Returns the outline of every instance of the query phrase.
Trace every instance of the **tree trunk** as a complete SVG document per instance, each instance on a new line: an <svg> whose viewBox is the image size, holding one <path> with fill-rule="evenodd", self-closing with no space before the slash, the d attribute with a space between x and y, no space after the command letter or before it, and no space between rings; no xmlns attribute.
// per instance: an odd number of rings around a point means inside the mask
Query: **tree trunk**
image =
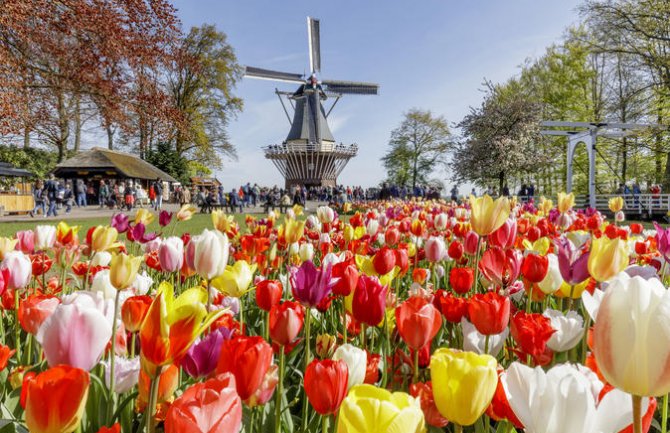
<svg viewBox="0 0 670 433"><path fill-rule="evenodd" d="M79 153L81 141L81 129L82 125L81 122L80 99L78 94L75 95L74 120L75 131L74 144L74 151Z"/></svg>
<svg viewBox="0 0 670 433"><path fill-rule="evenodd" d="M502 170L499 174L499 194L497 195L501 196L503 195L503 191L505 180L505 172L503 171Z"/></svg>
<svg viewBox="0 0 670 433"><path fill-rule="evenodd" d="M27 126L26 125L24 129L23 142L23 148L26 149L30 148L30 128Z"/></svg>
<svg viewBox="0 0 670 433"><path fill-rule="evenodd" d="M69 122L65 100L65 98L61 91L58 95L59 136L56 144L58 148L58 162L62 162L64 160L67 148L67 143L69 135Z"/></svg>
<svg viewBox="0 0 670 433"><path fill-rule="evenodd" d="M108 144L108 148L109 150L113 150L114 146L113 142L114 138L114 132L112 129L111 124L107 123L105 127L107 134Z"/></svg>

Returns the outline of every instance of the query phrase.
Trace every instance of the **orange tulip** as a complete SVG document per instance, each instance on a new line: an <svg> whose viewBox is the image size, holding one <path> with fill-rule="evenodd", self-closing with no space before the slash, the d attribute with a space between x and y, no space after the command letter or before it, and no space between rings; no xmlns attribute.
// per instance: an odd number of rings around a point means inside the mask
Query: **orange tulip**
<svg viewBox="0 0 670 433"><path fill-rule="evenodd" d="M23 393L21 401L25 411L26 423L30 432L35 433L69 433L77 429L85 408L90 380L88 372L81 369L64 365L60 365L49 369L29 379L25 380Z"/></svg>
<svg viewBox="0 0 670 433"><path fill-rule="evenodd" d="M139 331L143 369L152 375L153 367L170 364L180 360L198 336L226 311L222 310L208 313L205 306L207 299L207 292L201 288L188 289L175 299L172 285L164 281L159 287L156 297L153 301L143 321Z"/></svg>
<svg viewBox="0 0 670 433"><path fill-rule="evenodd" d="M162 420L165 416L167 408L165 403L170 401L178 385L179 373L179 368L174 365L170 365L163 368L160 374L157 397L157 408L155 417ZM143 413L148 403L151 384L151 378L144 370L140 370L138 385L138 399L136 403L136 410Z"/></svg>
<svg viewBox="0 0 670 433"><path fill-rule="evenodd" d="M145 295L139 295L137 296L133 296L127 299L123 304L121 310L121 317L126 330L133 333L139 331L141 325L152 303L152 297Z"/></svg>
<svg viewBox="0 0 670 433"><path fill-rule="evenodd" d="M13 356L16 351L7 346L0 344L0 372L2 372L7 366L9 359Z"/></svg>

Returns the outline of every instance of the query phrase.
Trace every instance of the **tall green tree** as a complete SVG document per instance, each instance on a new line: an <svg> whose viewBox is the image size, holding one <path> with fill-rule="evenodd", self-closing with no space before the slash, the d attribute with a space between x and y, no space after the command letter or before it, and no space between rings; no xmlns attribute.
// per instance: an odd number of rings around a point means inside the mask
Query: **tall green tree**
<svg viewBox="0 0 670 433"><path fill-rule="evenodd" d="M435 171L446 167L448 152L453 149L454 144L446 119L442 116L437 116L429 111L417 109L412 109L407 112L400 126L392 131L386 155L381 159L386 170L389 181L398 185L414 187L421 184L429 183L430 177Z"/></svg>

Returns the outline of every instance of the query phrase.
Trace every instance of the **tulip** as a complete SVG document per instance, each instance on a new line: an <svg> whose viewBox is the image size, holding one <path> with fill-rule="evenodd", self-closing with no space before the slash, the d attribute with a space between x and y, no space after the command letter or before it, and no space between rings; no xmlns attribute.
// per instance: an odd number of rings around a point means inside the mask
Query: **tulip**
<svg viewBox="0 0 670 433"><path fill-rule="evenodd" d="M301 261L310 261L313 259L314 255L314 246L310 243L304 243L300 245L298 254Z"/></svg>
<svg viewBox="0 0 670 433"><path fill-rule="evenodd" d="M394 246L397 245L400 240L400 233L396 226L392 226L394 227L389 227L386 231L384 235L384 237L386 244L390 246Z"/></svg>
<svg viewBox="0 0 670 433"><path fill-rule="evenodd" d="M366 373L367 361L367 356L366 351L347 343L340 346L336 349L332 359L336 361L341 360L347 364L348 376L347 389L351 389L353 386L362 384L364 381Z"/></svg>
<svg viewBox="0 0 670 433"><path fill-rule="evenodd" d="M136 357L128 359L119 356L115 356L114 386L113 389L116 394L123 394L133 389L138 384L140 371L140 358ZM105 367L105 380L109 390L111 388L111 374L108 361L104 361L102 363Z"/></svg>
<svg viewBox="0 0 670 433"><path fill-rule="evenodd" d="M26 254L30 254L34 253L35 247L35 235L34 231L30 230L25 230L21 231L17 231L15 235L16 241L16 249Z"/></svg>
<svg viewBox="0 0 670 433"><path fill-rule="evenodd" d="M543 293L548 294L555 293L561 286L564 282L560 270L558 262L558 257L554 254L551 253L546 256L548 266L545 277L538 284L538 286Z"/></svg>
<svg viewBox="0 0 670 433"><path fill-rule="evenodd" d="M333 286L332 290L333 294L341 296L348 296L354 290L357 285L360 274L357 267L349 262L344 261L334 265L332 269L332 277L337 280Z"/></svg>
<svg viewBox="0 0 670 433"><path fill-rule="evenodd" d="M545 317L549 318L551 326L556 332L548 339L547 346L552 350L558 352L563 352L571 349L579 343L584 333L584 322L582 317L575 311L570 311L564 314L560 311L550 309L546 309L543 314Z"/></svg>
<svg viewBox="0 0 670 433"><path fill-rule="evenodd" d="M123 290L131 286L131 285L135 280L139 268L143 261L142 257L136 257L127 255L122 253L114 255L110 264L110 283L119 290Z"/></svg>
<svg viewBox="0 0 670 433"><path fill-rule="evenodd" d="M476 328L479 333L486 335L496 335L502 333L508 325L509 321L511 304L510 299L495 292L489 292L485 294L475 294L470 300L468 306L468 315L470 320Z"/></svg>
<svg viewBox="0 0 670 433"><path fill-rule="evenodd" d="M549 266L549 259L545 256L530 253L524 259L521 268L521 273L526 279L532 283L538 283L545 279Z"/></svg>
<svg viewBox="0 0 670 433"><path fill-rule="evenodd" d="M331 279L332 267L330 264L318 268L310 261L306 261L298 268L292 267L290 271L290 277L292 293L296 300L309 307L314 307L321 303L323 299L329 295L335 282Z"/></svg>
<svg viewBox="0 0 670 433"><path fill-rule="evenodd" d="M654 221L654 225L656 232L655 238L658 252L664 257L666 261L670 261L670 229L664 229Z"/></svg>
<svg viewBox="0 0 670 433"><path fill-rule="evenodd" d="M467 316L468 312L468 301L464 298L453 296L453 294L449 293L445 290L438 290L435 294L433 302L448 322L455 323L459 323L464 316Z"/></svg>
<svg viewBox="0 0 670 433"><path fill-rule="evenodd" d="M317 413L321 415L330 415L336 413L347 393L348 377L348 368L346 363L341 360L336 361L328 359L325 360L313 360L307 367L304 378L304 385L306 393L310 403Z"/></svg>
<svg viewBox="0 0 670 433"><path fill-rule="evenodd" d="M376 273L380 275L385 275L389 273L393 270L395 266L396 256L394 250L384 245L372 258L372 264Z"/></svg>
<svg viewBox="0 0 670 433"><path fill-rule="evenodd" d="M18 313L18 318L22 328L29 333L35 335L44 321L52 314L60 303L60 299L52 295L32 295L20 302Z"/></svg>
<svg viewBox="0 0 670 433"><path fill-rule="evenodd" d="M509 200L505 197L500 197L494 201L488 194L481 197L470 196L469 200L471 209L470 222L474 231L481 236L486 236L492 233L502 226L508 218L510 213L510 207Z"/></svg>
<svg viewBox="0 0 670 433"><path fill-rule="evenodd" d="M352 307L352 312L355 319L370 326L376 326L381 323L384 317L386 305L387 286L383 286L377 277L369 277L365 275L361 275L358 281L357 286L353 294Z"/></svg>
<svg viewBox="0 0 670 433"><path fill-rule="evenodd" d="M230 374L225 374L191 386L177 399L173 402L166 415L165 428L165 433L177 433L186 432L201 433L236 432L240 430L242 422L242 404L239 396L236 391L235 377Z"/></svg>
<svg viewBox="0 0 670 433"><path fill-rule="evenodd" d="M132 285L131 289L132 288L136 294L143 295L147 294L151 288L153 284L153 279L148 275L146 271L141 272L143 273L138 273L135 280Z"/></svg>
<svg viewBox="0 0 670 433"><path fill-rule="evenodd" d="M257 406L265 405L272 397L275 389L278 385L279 377L278 373L279 369L276 364L272 364L268 369L260 385L249 399L245 400L245 403L251 410Z"/></svg>
<svg viewBox="0 0 670 433"><path fill-rule="evenodd" d="M64 365L47 369L24 383L24 398L21 399L25 412L26 425L31 433L73 432L78 428L85 409L90 381L89 374L83 370Z"/></svg>
<svg viewBox="0 0 670 433"><path fill-rule="evenodd" d="M135 408L137 412L145 411L149 402L151 385L157 380L156 407L151 409L156 409L155 412L151 412L152 422L154 417L158 418L158 414L165 413L179 384L179 368L172 363L161 368L160 375L151 376L145 371L144 366L140 371L138 385L138 395Z"/></svg>
<svg viewBox="0 0 670 433"><path fill-rule="evenodd" d="M144 224L142 225L147 226L153 222L153 221L155 217L153 213L149 210L143 208L139 208L136 213L134 220L135 224Z"/></svg>
<svg viewBox="0 0 670 433"><path fill-rule="evenodd" d="M610 279L625 269L629 262L628 249L625 241L619 238L611 239L606 236L601 237L593 240L591 247L591 251L588 260L588 270L591 276L600 283Z"/></svg>
<svg viewBox="0 0 670 433"><path fill-rule="evenodd" d="M81 302L76 301L72 303L59 305L40 327L36 336L37 341L41 344L47 361L50 366L64 364L90 371L99 361L112 335L112 330L109 322L100 310L82 298Z"/></svg>
<svg viewBox="0 0 670 433"><path fill-rule="evenodd" d="M456 240L450 243L447 251L447 255L452 259L457 261L461 259L465 251L463 245L460 241Z"/></svg>
<svg viewBox="0 0 670 433"><path fill-rule="evenodd" d="M483 276L489 281L504 288L513 283L518 277L521 271L521 266L523 258L520 251L510 249L504 250L499 247L492 247L484 252L479 263L479 269Z"/></svg>
<svg viewBox="0 0 670 433"><path fill-rule="evenodd" d="M220 327L210 333L200 341L196 341L188 350L186 354L181 361L181 366L187 374L194 378L205 377L210 375L216 368L220 354L223 342L232 338L234 331L224 327Z"/></svg>
<svg viewBox="0 0 670 433"><path fill-rule="evenodd" d="M290 345L295 341L303 326L305 318L304 308L298 302L286 301L281 304L277 304L270 309L269 316L269 332L270 336L274 342L282 346Z"/></svg>
<svg viewBox="0 0 670 433"><path fill-rule="evenodd" d="M441 348L434 352L430 361L430 370L435 402L440 413L450 421L462 426L472 425L484 412L492 400L497 384L498 379L496 370L497 364L496 359L489 355L480 355L470 352L461 352L446 348Z"/></svg>
<svg viewBox="0 0 670 433"><path fill-rule="evenodd" d="M410 349L418 351L431 342L441 327L442 321L438 311L433 305L423 298L417 297L412 297L395 308L395 313L396 323L400 336Z"/></svg>
<svg viewBox="0 0 670 433"><path fill-rule="evenodd" d="M316 212L317 216L321 223L328 224L332 223L335 219L335 213L333 209L328 206L319 206Z"/></svg>
<svg viewBox="0 0 670 433"><path fill-rule="evenodd" d="M498 246L504 249L513 248L515 243L517 232L517 224L516 219L508 218L501 227L489 235L487 239L488 243L494 246Z"/></svg>
<svg viewBox="0 0 670 433"><path fill-rule="evenodd" d="M639 276L631 277L622 273L610 281L598 310L594 333L594 353L600 370L607 381L619 389L636 396L661 396L670 392L670 377L667 373L667 366L670 361L670 330L667 325L670 315L670 293L658 279L645 280Z"/></svg>
<svg viewBox="0 0 670 433"><path fill-rule="evenodd" d="M480 354L488 354L493 356L497 356L504 344L509 334L509 328L506 327L500 334L492 335L488 335L488 348L487 345L487 336L484 335L478 332L475 326L464 317L460 320L463 336L463 349L470 352L474 352Z"/></svg>
<svg viewBox="0 0 670 433"><path fill-rule="evenodd" d="M176 215L177 220L182 221L186 221L190 220L195 213L197 208L193 205L188 203L183 205L182 206Z"/></svg>
<svg viewBox="0 0 670 433"><path fill-rule="evenodd" d="M255 273L257 266L256 264L250 266L245 260L237 260L233 266L227 266L224 272L218 277L212 281L212 286L214 287L226 295L238 298L242 297L248 290L253 280L253 274Z"/></svg>
<svg viewBox="0 0 670 433"><path fill-rule="evenodd" d="M560 213L564 214L574 207L575 203L575 198L574 193L567 194L563 192L558 192L558 209Z"/></svg>
<svg viewBox="0 0 670 433"><path fill-rule="evenodd" d="M0 237L0 258L4 259L5 255L9 252L10 252L14 251L18 243L18 239L12 239L5 237Z"/></svg>
<svg viewBox="0 0 670 433"><path fill-rule="evenodd" d="M531 355L537 364L541 364L540 359L545 353L548 340L556 331L552 328L550 320L546 317L542 315L534 313L527 313L522 311L518 311L512 316L510 329L512 337L516 342L522 354Z"/></svg>
<svg viewBox="0 0 670 433"><path fill-rule="evenodd" d="M159 214L159 224L161 227L165 227L170 224L170 223L172 219L173 213L169 212L165 210L162 210ZM147 225L149 224L145 224L143 225Z"/></svg>
<svg viewBox="0 0 670 433"><path fill-rule="evenodd" d="M261 385L266 374L272 362L272 347L264 340L260 337L239 336L233 339L224 341L216 369L216 374L229 373L234 374L237 391L243 401L249 399Z"/></svg>
<svg viewBox="0 0 670 433"><path fill-rule="evenodd" d="M35 249L38 251L44 251L52 248L55 242L56 238L56 227L48 225L37 225L34 231L35 233Z"/></svg>
<svg viewBox="0 0 670 433"><path fill-rule="evenodd" d="M472 287L474 283L474 272L472 268L466 267L456 267L451 269L449 277L449 282L450 286L456 293L461 294L465 294L469 292Z"/></svg>
<svg viewBox="0 0 670 433"><path fill-rule="evenodd" d="M419 400L403 392L392 392L374 386L365 384L352 388L340 407L337 428L337 433L377 433L386 432L421 433L425 431L425 421Z"/></svg>
<svg viewBox="0 0 670 433"><path fill-rule="evenodd" d="M449 219L448 215L444 213L439 213L441 214L436 215L433 221L433 224L435 228L439 231L444 231L447 227Z"/></svg>
<svg viewBox="0 0 670 433"><path fill-rule="evenodd" d="M105 267L109 266L112 258L112 254L106 251L102 251L96 253L91 259L88 266L95 267Z"/></svg>
<svg viewBox="0 0 670 433"><path fill-rule="evenodd" d="M279 304L283 293L283 284L278 280L273 280L265 279L256 284L255 297L258 307L265 311L269 311L275 305Z"/></svg>
<svg viewBox="0 0 670 433"><path fill-rule="evenodd" d="M618 390L609 391L597 405L597 394L603 386L590 370L565 364L556 365L546 372L541 367L531 368L514 361L508 369L506 375L501 378L510 406L527 433L562 433L566 432L585 433L616 433L628 426L632 417L630 406L630 396Z"/></svg>
<svg viewBox="0 0 670 433"><path fill-rule="evenodd" d="M140 295L127 298L122 305L121 310L121 316L125 329L129 332L133 333L139 331L139 330L152 302L152 297L145 295Z"/></svg>
<svg viewBox="0 0 670 433"><path fill-rule="evenodd" d="M233 215L226 215L222 210L216 210L212 212L212 220L214 228L222 233L232 233L235 229L236 224Z"/></svg>
<svg viewBox="0 0 670 433"><path fill-rule="evenodd" d="M478 234L473 231L469 231L465 236L464 241L464 252L469 255L473 256L477 254L479 245L480 238Z"/></svg>
<svg viewBox="0 0 670 433"><path fill-rule="evenodd" d="M618 196L619 197L614 197L610 198L608 202L608 206L610 210L612 213L616 213L622 210L624 205L624 201L622 197Z"/></svg>
<svg viewBox="0 0 670 433"><path fill-rule="evenodd" d="M123 233L127 232L130 227L129 220L128 216L123 213L119 213L112 216L110 225L117 230L118 233Z"/></svg>
<svg viewBox="0 0 670 433"><path fill-rule="evenodd" d="M32 264L29 258L20 251L10 251L5 254L0 266L0 270L9 269L9 278L6 282L8 288L13 289L23 289L29 284L32 272Z"/></svg>
<svg viewBox="0 0 670 433"><path fill-rule="evenodd" d="M223 310L208 313L204 304L207 300L207 293L200 288L193 288L185 291L175 299L172 285L162 282L141 326L139 333L143 366L148 373L152 373L152 366L164 366L181 359L198 336L223 314Z"/></svg>
<svg viewBox="0 0 670 433"><path fill-rule="evenodd" d="M118 234L117 230L115 228L107 226L97 226L91 233L90 245L91 249L95 253L112 249L117 248L120 244L116 242Z"/></svg>
<svg viewBox="0 0 670 433"><path fill-rule="evenodd" d="M4 345L0 343L0 372L1 372L6 368L10 358L16 353L16 350Z"/></svg>
<svg viewBox="0 0 670 433"><path fill-rule="evenodd" d="M447 251L445 243L442 238L434 237L430 237L426 242L424 248L427 260L432 263L438 262L443 260L447 255Z"/></svg>
<svg viewBox="0 0 670 433"><path fill-rule="evenodd" d="M158 250L158 255L161 269L166 272L174 272L178 270L183 266L184 254L184 244L181 238L172 236L162 241Z"/></svg>
<svg viewBox="0 0 670 433"><path fill-rule="evenodd" d="M189 247L193 249L193 263L188 265L204 279L210 280L223 274L226 269L229 252L229 244L227 236L216 230L213 231L205 229L201 235L190 238Z"/></svg>
<svg viewBox="0 0 670 433"><path fill-rule="evenodd" d="M287 219L284 224L283 234L287 244L289 245L298 242L302 238L304 234L305 222L292 219Z"/></svg>
<svg viewBox="0 0 670 433"><path fill-rule="evenodd" d="M579 253L579 251L569 239L560 239L558 245L558 264L561 275L565 282L570 285L576 285L588 279L589 275L588 264L590 253Z"/></svg>

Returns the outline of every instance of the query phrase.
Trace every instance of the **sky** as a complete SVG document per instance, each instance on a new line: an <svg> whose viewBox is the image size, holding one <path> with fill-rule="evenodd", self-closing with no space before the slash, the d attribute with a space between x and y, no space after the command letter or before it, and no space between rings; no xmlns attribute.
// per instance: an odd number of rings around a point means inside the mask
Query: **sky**
<svg viewBox="0 0 670 433"><path fill-rule="evenodd" d="M240 64L288 72L309 73L306 16L321 19L321 78L373 82L380 84L379 96L344 95L329 118L329 124L337 142L359 144L359 155L351 160L338 179L339 184L375 186L386 177L380 159L387 151L390 132L399 125L405 112L412 108L427 109L455 124L482 101L483 79L502 82L517 74L526 59L541 56L549 45L559 41L567 27L578 22L577 8L581 0L340 0L336 1L272 0L174 0L185 30L205 23L212 24L226 33ZM283 185L283 179L272 163L263 157L262 146L280 143L285 139L290 126L274 90L294 91L297 85L245 78L237 85L236 94L244 100L244 109L229 127L232 142L237 147L238 161L225 160L223 169L214 173L227 188L249 182L265 185ZM450 172L437 171L434 175L451 189ZM461 193L469 192L470 185L460 185Z"/></svg>

